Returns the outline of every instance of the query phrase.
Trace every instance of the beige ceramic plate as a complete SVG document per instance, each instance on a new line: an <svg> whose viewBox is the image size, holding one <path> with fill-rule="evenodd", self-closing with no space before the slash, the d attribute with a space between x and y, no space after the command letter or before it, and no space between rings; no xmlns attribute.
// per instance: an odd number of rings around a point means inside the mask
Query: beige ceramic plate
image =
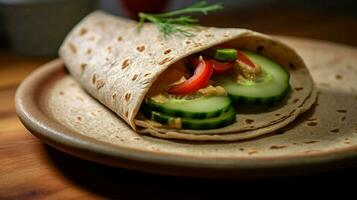
<svg viewBox="0 0 357 200"><path fill-rule="evenodd" d="M357 50L352 48L340 45L312 40L282 38L289 44L297 49L307 63L317 85L319 95L317 103L311 110L301 116L290 125L272 134L259 138L246 141L234 142L194 142L165 140L137 134L128 127L123 128L117 125L122 122L117 116L93 99L80 89L77 83L66 73L60 60L56 60L47 64L36 71L25 80L19 88L16 95L16 107L18 115L26 127L35 135L45 142L65 152L79 157L97 162L119 167L165 174L189 176L224 177L234 177L245 178L299 174L347 166L357 162Z"/></svg>

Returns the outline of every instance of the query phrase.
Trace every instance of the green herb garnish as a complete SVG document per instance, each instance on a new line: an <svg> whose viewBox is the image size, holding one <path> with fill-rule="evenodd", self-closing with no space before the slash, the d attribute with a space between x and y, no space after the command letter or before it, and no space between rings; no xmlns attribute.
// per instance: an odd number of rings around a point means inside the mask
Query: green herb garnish
<svg viewBox="0 0 357 200"><path fill-rule="evenodd" d="M164 34L165 37L175 33L177 33L187 37L191 37L195 35L192 32L192 30L197 29L198 19L192 17L184 14L202 13L206 15L208 12L217 11L223 9L223 6L219 3L209 5L204 0L200 2L196 3L185 8L165 13L157 14L152 14L144 13L140 12L138 15L140 19L138 30L140 30L142 26L145 21L149 21L157 25L159 31Z"/></svg>

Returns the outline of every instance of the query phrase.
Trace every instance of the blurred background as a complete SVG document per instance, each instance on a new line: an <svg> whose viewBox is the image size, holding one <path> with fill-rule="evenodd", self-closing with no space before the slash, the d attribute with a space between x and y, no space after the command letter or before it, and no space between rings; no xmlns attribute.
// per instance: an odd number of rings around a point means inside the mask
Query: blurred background
<svg viewBox="0 0 357 200"><path fill-rule="evenodd" d="M17 55L50 56L56 56L58 48L66 34L76 23L88 13L96 9L101 9L120 16L133 17L138 11L155 12L161 12L180 8L192 4L194 0L80 0L0 0L0 51L11 52ZM348 44L357 46L357 14L356 9L357 1L353 0L318 0L310 1L288 0L209 0L208 3L222 2L226 10L206 16L198 16L202 25L225 27L239 27L253 29L264 33L312 38Z"/></svg>

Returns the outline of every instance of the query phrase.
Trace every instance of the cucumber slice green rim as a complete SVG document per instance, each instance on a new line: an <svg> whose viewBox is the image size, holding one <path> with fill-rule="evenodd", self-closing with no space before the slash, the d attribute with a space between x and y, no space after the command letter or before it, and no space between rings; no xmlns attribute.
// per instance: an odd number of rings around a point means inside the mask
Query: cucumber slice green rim
<svg viewBox="0 0 357 200"><path fill-rule="evenodd" d="M151 111L150 116L151 114L150 119L156 122L166 125L173 121L180 121L181 123L181 128L184 129L202 130L209 129L213 129L223 127L233 123L235 120L235 112L233 107L230 107L227 111L218 116L210 118L201 119L185 118L180 118L173 116L154 111Z"/></svg>
<svg viewBox="0 0 357 200"><path fill-rule="evenodd" d="M227 62L229 61L233 61L237 59L237 50L235 49L223 48L219 48L221 49L215 49L214 55L213 57L218 60L221 61Z"/></svg>
<svg viewBox="0 0 357 200"><path fill-rule="evenodd" d="M229 97L225 96L202 96L204 97L199 97L195 99L183 99L169 98L168 102L162 103L149 99L146 100L145 106L149 107L151 110L179 117L193 118L200 119L214 117L219 115L224 112L228 110L231 105L231 101Z"/></svg>
<svg viewBox="0 0 357 200"><path fill-rule="evenodd" d="M257 64L262 68L262 74L259 78L258 76L256 81L249 81L249 80L239 83L227 77L223 76L216 76L217 85L220 85L225 88L233 102L237 103L258 104L271 104L276 102L282 99L288 94L290 90L290 86L289 82L290 76L288 72L282 67L276 63L265 57L255 53L247 51L243 51L247 57Z"/></svg>

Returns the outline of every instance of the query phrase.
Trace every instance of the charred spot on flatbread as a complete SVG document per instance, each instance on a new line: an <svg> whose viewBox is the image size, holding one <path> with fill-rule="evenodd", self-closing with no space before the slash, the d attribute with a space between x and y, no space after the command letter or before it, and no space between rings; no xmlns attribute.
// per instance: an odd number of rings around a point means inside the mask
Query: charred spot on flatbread
<svg viewBox="0 0 357 200"><path fill-rule="evenodd" d="M88 31L85 27L82 27L79 32L80 37L81 36L84 36Z"/></svg>
<svg viewBox="0 0 357 200"><path fill-rule="evenodd" d="M143 52L145 49L145 45L140 45L142 46L139 46L135 49L139 52Z"/></svg>
<svg viewBox="0 0 357 200"><path fill-rule="evenodd" d="M81 71L83 72L87 66L87 64L85 63L81 63L80 66Z"/></svg>
<svg viewBox="0 0 357 200"><path fill-rule="evenodd" d="M131 97L131 93L127 92L127 94L126 92L124 98L126 102L130 102L129 101Z"/></svg>
<svg viewBox="0 0 357 200"><path fill-rule="evenodd" d="M165 58L158 63L159 65L163 65L168 62L172 60L174 58L170 57L167 57Z"/></svg>
<svg viewBox="0 0 357 200"><path fill-rule="evenodd" d="M69 42L68 45L69 49L70 47L71 52L75 54L76 52L77 54L77 49L75 45L71 42Z"/></svg>
<svg viewBox="0 0 357 200"><path fill-rule="evenodd" d="M170 53L171 51L171 49L166 49L164 52L165 55Z"/></svg>
<svg viewBox="0 0 357 200"><path fill-rule="evenodd" d="M129 59L125 59L122 64L122 69L124 69L128 67L130 63L130 60Z"/></svg>
<svg viewBox="0 0 357 200"><path fill-rule="evenodd" d="M136 74L132 77L132 81L134 81L138 78L138 74Z"/></svg>

